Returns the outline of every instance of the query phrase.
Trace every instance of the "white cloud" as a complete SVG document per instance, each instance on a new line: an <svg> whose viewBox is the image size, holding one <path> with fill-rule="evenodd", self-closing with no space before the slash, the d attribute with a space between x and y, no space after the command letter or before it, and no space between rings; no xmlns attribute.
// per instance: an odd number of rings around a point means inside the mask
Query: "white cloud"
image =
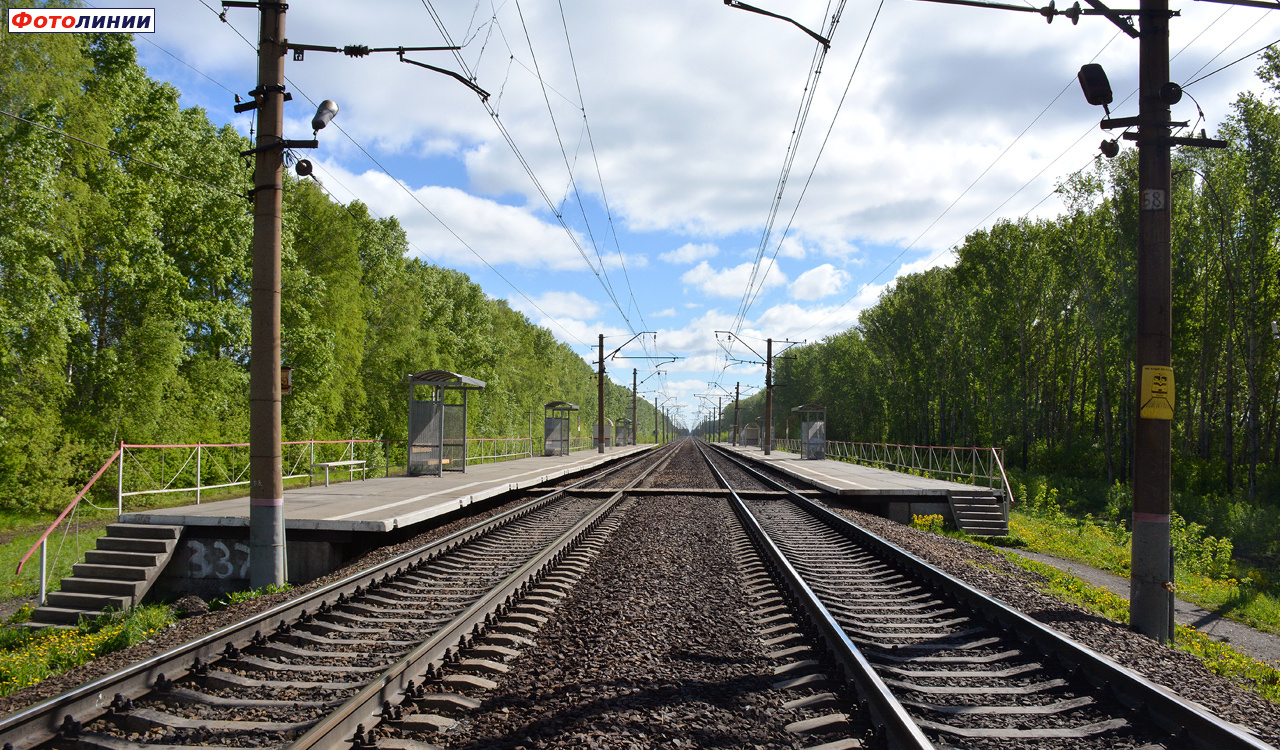
<svg viewBox="0 0 1280 750"><path fill-rule="evenodd" d="M345 202L357 198L367 203L377 215L396 217L405 229L412 246L411 253L450 266L483 266L477 254L490 264L511 264L560 270L589 270L579 252L561 227L544 222L528 209L510 206L449 187L427 186L414 189L375 170L354 174L328 161L317 160L317 175L340 201ZM586 247L586 241L578 236L578 242Z"/></svg>
<svg viewBox="0 0 1280 750"><path fill-rule="evenodd" d="M720 251L716 245L707 243L701 244L688 243L675 250L666 252L659 255L661 260L674 264L683 264L692 263L699 260L716 256Z"/></svg>
<svg viewBox="0 0 1280 750"><path fill-rule="evenodd" d="M807 253L806 249L796 237L792 235L785 238L778 248L778 254L783 257L795 259L803 259Z"/></svg>
<svg viewBox="0 0 1280 750"><path fill-rule="evenodd" d="M903 264L895 274L895 278L924 271L936 267L949 267L954 265L958 259L955 253L950 250L940 252L931 253L909 263Z"/></svg>
<svg viewBox="0 0 1280 750"><path fill-rule="evenodd" d="M719 270L714 269L704 260L681 276L681 281L687 285L694 286L707 295L725 298L741 297L750 281L755 288L765 290L786 284L787 278L772 259L766 259L761 263L754 279L752 277L753 264L749 262L730 268Z"/></svg>
<svg viewBox="0 0 1280 750"><path fill-rule="evenodd" d="M668 308L652 314L649 316L653 318L674 317L677 315L675 308Z"/></svg>
<svg viewBox="0 0 1280 750"><path fill-rule="evenodd" d="M532 299L536 308L522 297L508 298L512 308L533 315L540 307L541 312L558 319L567 318L583 321L596 317L601 309L599 305L576 292L549 291Z"/></svg>
<svg viewBox="0 0 1280 750"><path fill-rule="evenodd" d="M832 264L826 263L811 269L803 273L792 283L788 287L788 293L794 299L805 301L814 301L841 292L850 278L848 272L835 268Z"/></svg>

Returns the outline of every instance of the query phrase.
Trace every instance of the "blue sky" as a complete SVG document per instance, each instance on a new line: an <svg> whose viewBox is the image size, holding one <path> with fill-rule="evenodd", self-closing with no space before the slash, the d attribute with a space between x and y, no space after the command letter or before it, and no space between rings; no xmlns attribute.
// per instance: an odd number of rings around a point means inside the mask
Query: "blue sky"
<svg viewBox="0 0 1280 750"><path fill-rule="evenodd" d="M835 28L772 229L764 232L817 49L814 41L788 24L726 7L720 0L426 2L422 0L303 0L290 3L286 35L293 42L324 45L425 46L445 43L430 8L461 52L419 52L408 57L475 75L497 117L469 89L448 77L400 63L389 53L361 59L315 52L285 64L293 93L285 135L306 138L314 100L334 98L342 110L312 155L318 179L339 201L362 200L378 215L395 215L407 227L414 254L466 272L492 297L505 299L588 358L600 332L611 350L638 331L657 331L623 350L635 356L678 355L641 389L671 398L687 423L697 422L701 394L764 382L762 366L727 363L726 354L749 359L749 351L714 331L732 329L759 352L764 338L814 340L848 327L898 275L953 261L950 249L970 231L1002 219L1057 214L1054 184L1096 155L1101 112L1085 103L1074 78L1081 64L1100 61L1111 76L1118 116L1136 114L1136 102L1121 102L1136 86L1137 44L1100 17L1047 24L1037 15L896 0L847 2ZM220 22L216 0L167 0L156 8L156 33L136 37L140 59L152 75L180 87L184 102L248 134L250 117L232 113L232 92L243 95L255 85L255 41L257 12L232 8ZM1184 1L1172 22L1173 80L1185 83L1279 38L1280 17L1263 10ZM1240 90L1262 91L1251 59L1188 87L1213 131ZM757 3L825 32L839 0ZM648 377L653 360L618 358L614 378L629 385L632 366ZM1174 109L1175 119L1198 120L1190 98ZM497 125L501 122L537 181L528 175ZM135 7L136 3L102 1L92 7ZM751 303L740 316L753 274Z"/></svg>

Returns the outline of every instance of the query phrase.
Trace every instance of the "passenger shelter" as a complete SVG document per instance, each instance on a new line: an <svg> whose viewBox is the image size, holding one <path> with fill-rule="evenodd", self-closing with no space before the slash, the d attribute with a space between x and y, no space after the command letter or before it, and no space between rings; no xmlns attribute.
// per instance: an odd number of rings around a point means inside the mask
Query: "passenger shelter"
<svg viewBox="0 0 1280 750"><path fill-rule="evenodd" d="M623 417L618 420L615 431L615 445L620 446L625 446L633 444L632 427L632 423L629 418Z"/></svg>
<svg viewBox="0 0 1280 750"><path fill-rule="evenodd" d="M800 425L799 445L801 459L825 460L826 439L825 434L826 407L816 404L805 404L793 408L791 412L799 417Z"/></svg>
<svg viewBox="0 0 1280 750"><path fill-rule="evenodd" d="M613 443L614 425L613 420L606 418L605 422L603 442L603 447L611 447ZM598 420L593 426L593 447L601 447L601 426Z"/></svg>
<svg viewBox="0 0 1280 750"><path fill-rule="evenodd" d="M760 428L757 423L753 422L747 424L742 431L742 445L756 447L760 447Z"/></svg>
<svg viewBox="0 0 1280 750"><path fill-rule="evenodd" d="M570 430L570 414L579 410L579 406L563 401L554 401L546 404L544 408L544 456L567 456L571 453Z"/></svg>
<svg viewBox="0 0 1280 750"><path fill-rule="evenodd" d="M428 370L408 376L409 400L407 473L412 476L429 475L441 476L444 471L465 472L467 457L467 423L468 393L473 390L484 390L485 382L452 372L440 370ZM426 399L418 399L418 388L426 388L430 396ZM449 393L456 394L450 399Z"/></svg>

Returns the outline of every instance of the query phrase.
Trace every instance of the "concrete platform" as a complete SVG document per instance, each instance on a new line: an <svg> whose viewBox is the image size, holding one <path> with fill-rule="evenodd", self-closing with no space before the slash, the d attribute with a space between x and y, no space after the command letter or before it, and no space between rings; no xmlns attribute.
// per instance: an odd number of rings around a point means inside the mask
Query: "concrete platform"
<svg viewBox="0 0 1280 750"><path fill-rule="evenodd" d="M286 491L284 503L286 531L389 532L458 510L478 501L587 470L607 462L653 448L652 444L610 448L602 455L593 450L577 452L568 456L527 458L468 466L466 472L445 472L444 476L374 478ZM249 527L249 501L246 497L216 502L122 514L119 519L121 523L174 525L188 527Z"/></svg>
<svg viewBox="0 0 1280 750"><path fill-rule="evenodd" d="M766 457L760 448L719 444L723 447L747 458L770 467L832 494L848 496L896 496L929 497L943 501L952 493L972 493L985 487L915 476L895 471L880 469L834 460L807 460L794 453L774 450ZM999 496L1003 496L1003 490L990 490Z"/></svg>

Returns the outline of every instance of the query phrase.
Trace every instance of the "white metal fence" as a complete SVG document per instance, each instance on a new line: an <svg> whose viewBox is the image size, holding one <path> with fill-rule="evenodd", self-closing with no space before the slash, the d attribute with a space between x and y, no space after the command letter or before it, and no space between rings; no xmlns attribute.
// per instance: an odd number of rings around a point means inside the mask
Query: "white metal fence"
<svg viewBox="0 0 1280 750"><path fill-rule="evenodd" d="M836 441L826 441L826 458L904 472L918 472L928 476L1004 490L1011 505L1013 497L1003 466L1003 447L926 446ZM799 452L799 439L785 439L776 441L781 449L790 452Z"/></svg>

